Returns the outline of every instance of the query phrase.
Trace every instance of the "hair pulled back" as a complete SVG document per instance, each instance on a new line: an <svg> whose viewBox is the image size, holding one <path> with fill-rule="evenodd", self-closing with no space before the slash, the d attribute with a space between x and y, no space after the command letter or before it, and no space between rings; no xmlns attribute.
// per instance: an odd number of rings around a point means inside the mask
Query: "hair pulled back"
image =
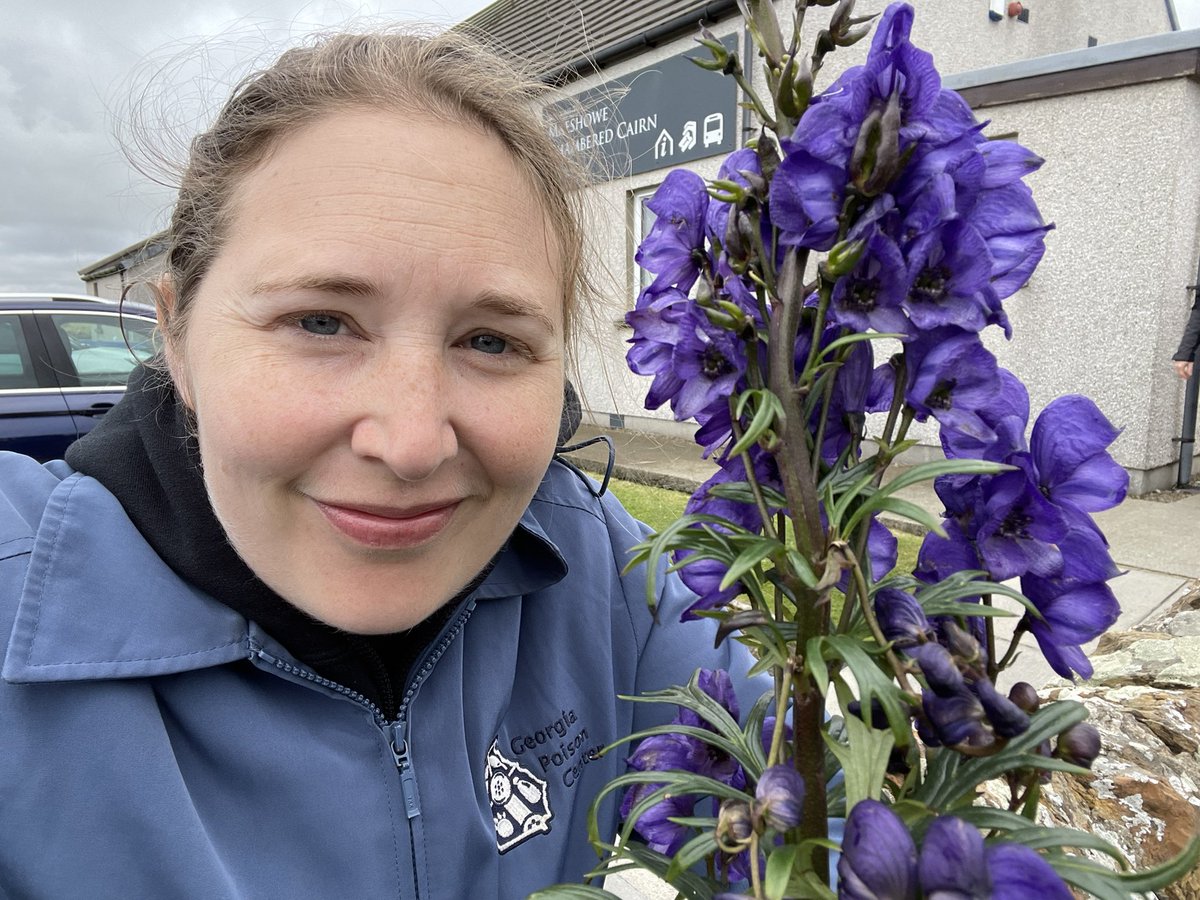
<svg viewBox="0 0 1200 900"><path fill-rule="evenodd" d="M241 180L262 162L276 144L304 125L338 110L367 108L428 117L488 132L502 142L539 197L562 255L564 327L570 337L578 297L583 291L582 239L576 191L582 184L581 170L561 155L538 111L538 101L548 92L545 85L523 76L515 67L467 36L452 32L432 36L383 32L329 36L310 46L287 50L273 65L242 80L209 129L192 140L168 234L168 273L172 298L164 325L169 340L178 341L185 331L190 307L228 232L232 198Z"/></svg>

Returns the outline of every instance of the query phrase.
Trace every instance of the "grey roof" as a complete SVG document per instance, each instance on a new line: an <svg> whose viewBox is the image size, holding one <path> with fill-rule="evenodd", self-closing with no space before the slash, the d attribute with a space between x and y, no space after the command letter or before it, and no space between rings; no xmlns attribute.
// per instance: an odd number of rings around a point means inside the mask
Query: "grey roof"
<svg viewBox="0 0 1200 900"><path fill-rule="evenodd" d="M527 0L499 0L454 27L483 39L490 45L528 63L547 80L564 81L595 71L612 61L687 33L696 33L699 21L714 21L737 12L735 0L716 0L706 3L683 0Z"/></svg>

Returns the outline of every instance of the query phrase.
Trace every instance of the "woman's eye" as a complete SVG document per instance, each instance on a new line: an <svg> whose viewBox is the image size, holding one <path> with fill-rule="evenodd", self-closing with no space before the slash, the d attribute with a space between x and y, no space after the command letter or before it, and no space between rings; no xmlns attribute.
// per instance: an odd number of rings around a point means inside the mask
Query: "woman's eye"
<svg viewBox="0 0 1200 900"><path fill-rule="evenodd" d="M469 342L471 348L489 354L503 354L509 345L504 339L492 334L481 334L471 338Z"/></svg>
<svg viewBox="0 0 1200 900"><path fill-rule="evenodd" d="M333 315L325 313L311 313L300 317L297 321L301 328L316 335L329 336L336 335L343 325L342 320Z"/></svg>

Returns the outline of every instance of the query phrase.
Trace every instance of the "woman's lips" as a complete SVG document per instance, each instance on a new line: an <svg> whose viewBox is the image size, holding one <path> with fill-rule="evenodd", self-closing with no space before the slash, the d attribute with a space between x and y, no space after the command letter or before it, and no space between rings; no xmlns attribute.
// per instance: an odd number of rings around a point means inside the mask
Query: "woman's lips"
<svg viewBox="0 0 1200 900"><path fill-rule="evenodd" d="M461 501L454 501L401 510L376 507L343 506L314 500L319 510L334 528L355 542L374 548L387 549L402 549L416 547L432 539L448 525Z"/></svg>

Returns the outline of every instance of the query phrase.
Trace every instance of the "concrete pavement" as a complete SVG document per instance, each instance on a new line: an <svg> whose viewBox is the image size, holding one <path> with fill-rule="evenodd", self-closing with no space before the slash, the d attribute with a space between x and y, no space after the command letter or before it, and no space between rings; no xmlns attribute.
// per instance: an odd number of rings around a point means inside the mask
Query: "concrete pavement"
<svg viewBox="0 0 1200 900"><path fill-rule="evenodd" d="M1109 582L1123 609L1115 630L1130 628L1148 619L1188 591L1200 574L1200 493L1170 503L1130 498L1114 509L1098 514L1095 519L1109 540L1112 555L1125 574ZM604 429L584 424L575 437L576 442L605 433L612 438L616 449L615 475L624 479L691 492L715 472L715 465L701 458L699 448L688 439L619 429ZM1040 656L1029 636L1025 648L1009 673L1012 680L1027 680L1039 688L1056 677ZM903 489L898 495L938 515L943 508L928 482ZM594 445L570 455L577 464L592 471L602 471L608 455L602 445ZM1010 626L1016 619L1006 619L998 626L998 637L1004 636L1004 622ZM912 524L893 522L896 527Z"/></svg>

